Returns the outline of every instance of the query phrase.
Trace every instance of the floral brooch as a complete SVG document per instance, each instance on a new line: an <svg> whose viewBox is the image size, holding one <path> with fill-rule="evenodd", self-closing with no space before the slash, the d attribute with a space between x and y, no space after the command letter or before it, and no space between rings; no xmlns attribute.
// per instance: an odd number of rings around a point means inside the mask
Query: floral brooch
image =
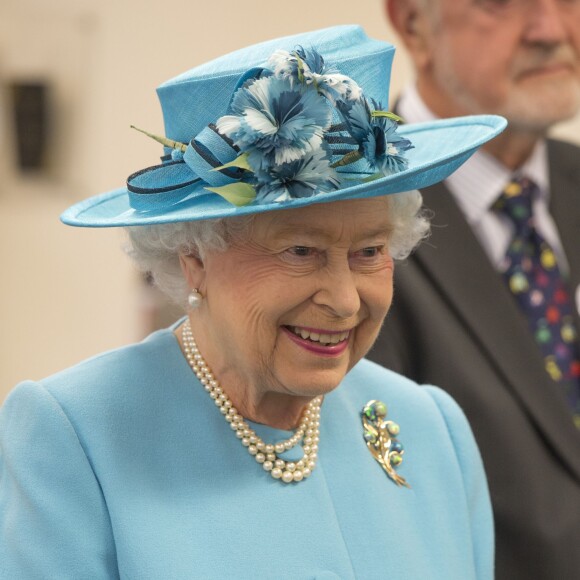
<svg viewBox="0 0 580 580"><path fill-rule="evenodd" d="M385 471L390 479L400 486L411 487L404 478L398 475L394 469L402 463L404 451L403 446L397 439L400 429L398 424L385 418L387 414L387 407L382 401L371 400L364 406L361 414L363 425L363 436L367 446L372 455Z"/></svg>

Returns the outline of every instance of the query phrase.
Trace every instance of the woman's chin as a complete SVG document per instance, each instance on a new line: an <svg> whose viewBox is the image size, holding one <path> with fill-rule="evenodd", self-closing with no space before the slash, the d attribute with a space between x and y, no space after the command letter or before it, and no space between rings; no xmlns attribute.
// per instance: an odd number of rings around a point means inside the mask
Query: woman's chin
<svg viewBox="0 0 580 580"><path fill-rule="evenodd" d="M284 350L277 352L283 353L278 375L280 382L286 386L286 390L294 395L301 396L315 396L328 394L338 387L347 373L361 357L356 357L353 352L355 343L352 335L341 344L330 345L326 347L294 336L290 332L285 332Z"/></svg>
<svg viewBox="0 0 580 580"><path fill-rule="evenodd" d="M321 395L326 395L336 389L343 379L346 373L346 368L344 369L322 370L306 372L307 371L300 371L294 376L285 376L281 382L286 385L286 391L295 396L313 397Z"/></svg>

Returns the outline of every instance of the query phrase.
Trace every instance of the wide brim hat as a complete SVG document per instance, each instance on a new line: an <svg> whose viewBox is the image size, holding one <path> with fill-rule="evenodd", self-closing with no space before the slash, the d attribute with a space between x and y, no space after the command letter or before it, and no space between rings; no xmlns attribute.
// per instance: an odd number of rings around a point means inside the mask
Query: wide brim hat
<svg viewBox="0 0 580 580"><path fill-rule="evenodd" d="M384 195L424 188L445 179L481 146L506 128L506 119L492 115L469 116L416 124L398 124L399 119L384 110L388 102L391 67L395 49L391 44L368 38L359 26L340 26L260 43L224 56L193 69L159 86L158 93L165 121L165 137L156 138L165 145L161 163L137 172L128 178L126 186L76 203L60 216L67 225L91 227L134 226L230 217L335 201Z"/></svg>

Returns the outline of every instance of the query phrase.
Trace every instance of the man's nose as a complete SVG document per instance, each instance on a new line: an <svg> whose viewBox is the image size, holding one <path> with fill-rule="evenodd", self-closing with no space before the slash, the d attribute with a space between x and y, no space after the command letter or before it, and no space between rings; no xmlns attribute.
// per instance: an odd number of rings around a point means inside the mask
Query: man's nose
<svg viewBox="0 0 580 580"><path fill-rule="evenodd" d="M567 39L566 21L573 16L567 13L564 6L566 3L561 0L537 0L527 8L526 15L526 33L525 37L528 42L551 45L560 43ZM575 25L580 27L580 10L576 10Z"/></svg>

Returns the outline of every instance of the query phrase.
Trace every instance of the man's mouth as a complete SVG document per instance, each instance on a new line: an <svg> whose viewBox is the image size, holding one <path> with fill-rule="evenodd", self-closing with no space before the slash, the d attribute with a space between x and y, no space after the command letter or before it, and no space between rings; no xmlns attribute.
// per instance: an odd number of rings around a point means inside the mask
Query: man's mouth
<svg viewBox="0 0 580 580"><path fill-rule="evenodd" d="M532 62L524 63L516 69L516 76L523 78L540 75L557 74L565 72L570 74L575 72L576 66L576 61L571 56L568 58L564 58L534 59Z"/></svg>

